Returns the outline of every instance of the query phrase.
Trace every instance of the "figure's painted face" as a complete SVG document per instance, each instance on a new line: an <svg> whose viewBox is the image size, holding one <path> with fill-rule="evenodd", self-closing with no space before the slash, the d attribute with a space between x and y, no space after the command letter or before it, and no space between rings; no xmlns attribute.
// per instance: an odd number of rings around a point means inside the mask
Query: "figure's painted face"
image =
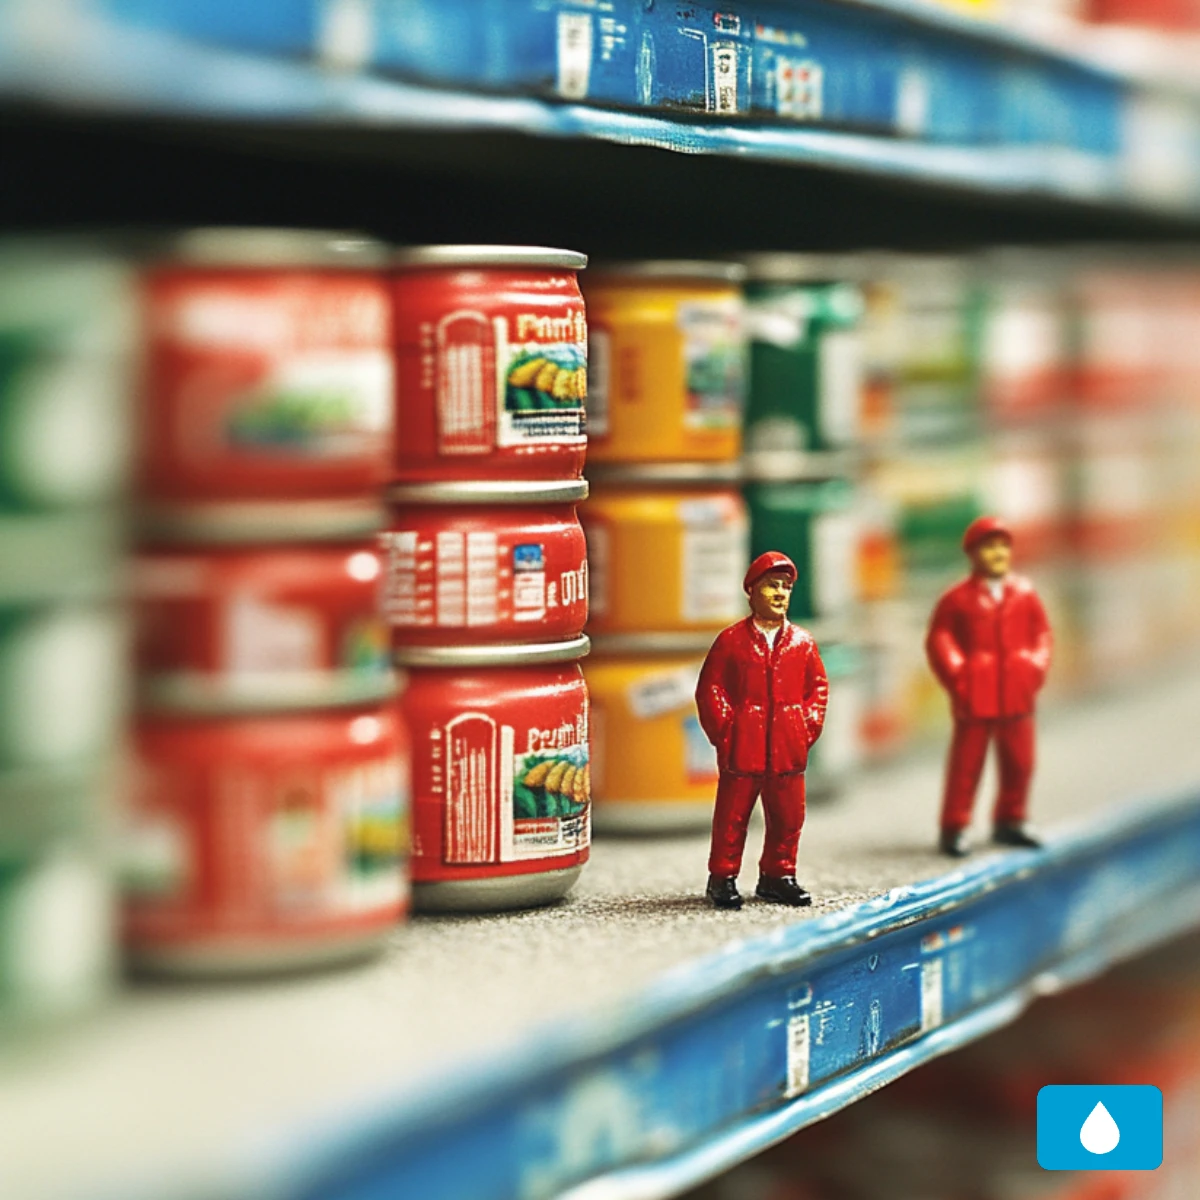
<svg viewBox="0 0 1200 1200"><path fill-rule="evenodd" d="M755 617L766 623L774 623L782 620L786 617L794 582L787 571L770 571L758 579L753 585L750 596L750 607Z"/></svg>
<svg viewBox="0 0 1200 1200"><path fill-rule="evenodd" d="M996 579L1001 578L1007 574L1011 566L1012 550L1010 539L1005 534L993 534L983 540L975 547L973 558L977 570L986 577Z"/></svg>

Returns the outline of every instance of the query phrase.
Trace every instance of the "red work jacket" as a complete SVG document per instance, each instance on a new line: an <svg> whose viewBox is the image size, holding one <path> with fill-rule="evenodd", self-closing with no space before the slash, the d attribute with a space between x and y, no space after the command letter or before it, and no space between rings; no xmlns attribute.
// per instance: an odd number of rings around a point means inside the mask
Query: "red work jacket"
<svg viewBox="0 0 1200 1200"><path fill-rule="evenodd" d="M720 768L741 774L786 774L805 770L811 745L817 740L823 726L828 696L827 676L815 643L808 632L785 621L772 647L750 617L724 630L711 646L699 677L696 699L701 725L717 751Z"/></svg>
<svg viewBox="0 0 1200 1200"><path fill-rule="evenodd" d="M1045 611L1031 583L1023 577L1007 575L1000 601L995 600L984 578L974 575L949 589L941 598L933 613L926 641L926 652L931 668L950 695L956 719L980 720L1021 716L1032 712L1051 660L1052 638Z"/></svg>

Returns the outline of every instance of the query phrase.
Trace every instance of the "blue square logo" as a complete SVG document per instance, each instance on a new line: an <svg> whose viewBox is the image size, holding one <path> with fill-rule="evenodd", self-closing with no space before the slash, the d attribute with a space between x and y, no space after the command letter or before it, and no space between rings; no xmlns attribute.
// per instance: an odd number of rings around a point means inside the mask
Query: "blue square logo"
<svg viewBox="0 0 1200 1200"><path fill-rule="evenodd" d="M1161 1165L1163 1153L1163 1099L1158 1087L1143 1085L1054 1085L1041 1088L1037 1100L1037 1156L1040 1167L1049 1170L1155 1170Z"/></svg>

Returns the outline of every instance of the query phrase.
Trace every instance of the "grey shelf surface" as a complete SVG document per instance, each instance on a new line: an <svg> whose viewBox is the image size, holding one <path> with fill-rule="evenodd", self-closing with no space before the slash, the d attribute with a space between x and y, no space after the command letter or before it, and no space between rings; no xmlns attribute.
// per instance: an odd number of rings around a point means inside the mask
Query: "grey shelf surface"
<svg viewBox="0 0 1200 1200"><path fill-rule="evenodd" d="M867 775L840 801L811 808L802 842L799 875L817 899L806 913L751 902L740 914L715 913L701 902L706 837L600 841L574 897L556 908L497 917L423 919L398 932L383 958L360 969L246 985L133 987L90 1025L3 1063L0 1083L0 1196L21 1198L151 1195L218 1196L233 1190L268 1200L273 1184L269 1164L311 1135L364 1120L401 1098L494 1076L505 1053L528 1045L560 1019L578 1020L628 1002L670 970L720 952L737 955L737 942L844 909L901 886L954 873L932 850L941 762L931 754ZM1200 778L1200 675L1173 677L1052 714L1044 719L1034 805L1036 817L1051 833L1087 825L1142 798L1193 788ZM752 832L742 884L752 888L756 833ZM991 779L981 795L979 829Z"/></svg>

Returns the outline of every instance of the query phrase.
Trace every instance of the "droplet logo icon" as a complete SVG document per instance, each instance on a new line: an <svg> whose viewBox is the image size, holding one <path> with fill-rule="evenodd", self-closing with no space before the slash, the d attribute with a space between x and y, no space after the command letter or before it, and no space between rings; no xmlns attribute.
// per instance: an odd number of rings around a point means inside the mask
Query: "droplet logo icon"
<svg viewBox="0 0 1200 1200"><path fill-rule="evenodd" d="M1084 1149L1093 1154L1101 1155L1108 1154L1117 1146L1120 1140L1120 1129L1103 1103L1098 1101L1080 1129L1079 1139Z"/></svg>

